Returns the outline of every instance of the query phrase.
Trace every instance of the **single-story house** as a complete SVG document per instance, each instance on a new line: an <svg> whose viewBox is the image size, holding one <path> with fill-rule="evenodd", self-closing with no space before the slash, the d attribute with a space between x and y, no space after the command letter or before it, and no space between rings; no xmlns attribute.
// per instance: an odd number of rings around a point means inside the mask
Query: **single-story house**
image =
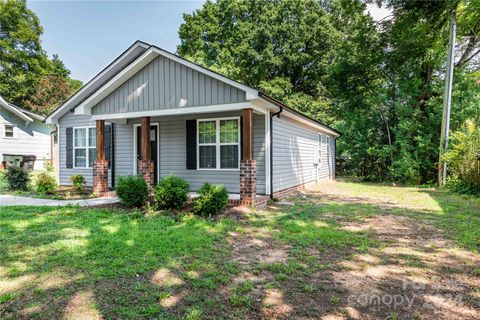
<svg viewBox="0 0 480 320"><path fill-rule="evenodd" d="M27 169L44 170L44 161L50 161L52 158L53 143L51 135L54 126L43 123L45 117L30 111L26 110L7 102L1 95L0 98L0 168L3 169L10 165L21 165Z"/></svg>
<svg viewBox="0 0 480 320"><path fill-rule="evenodd" d="M63 185L71 184L70 175L81 173L96 192L105 192L110 188L114 188L116 179L120 176L135 174L143 175L150 185L172 173L187 180L194 192L206 181L223 185L244 204L254 204L259 199L282 195L286 192L300 188L308 182L334 178L335 174L335 139L340 135L336 130L292 109L263 93L145 42L137 41L46 118L46 123L57 125L59 136L59 183Z"/></svg>

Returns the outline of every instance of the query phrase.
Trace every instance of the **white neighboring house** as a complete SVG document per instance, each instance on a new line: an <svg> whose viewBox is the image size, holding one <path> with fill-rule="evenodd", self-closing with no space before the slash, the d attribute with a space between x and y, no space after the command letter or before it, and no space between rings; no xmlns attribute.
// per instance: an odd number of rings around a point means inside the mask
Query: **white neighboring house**
<svg viewBox="0 0 480 320"><path fill-rule="evenodd" d="M28 156L35 156L36 160L33 162L33 169L30 161L25 167L39 171L44 169L44 160L51 160L54 149L52 143L52 134L53 127L44 123L44 117L38 114L25 110L7 102L4 98L0 96L0 159L1 163L0 168L14 164L20 165Z"/></svg>

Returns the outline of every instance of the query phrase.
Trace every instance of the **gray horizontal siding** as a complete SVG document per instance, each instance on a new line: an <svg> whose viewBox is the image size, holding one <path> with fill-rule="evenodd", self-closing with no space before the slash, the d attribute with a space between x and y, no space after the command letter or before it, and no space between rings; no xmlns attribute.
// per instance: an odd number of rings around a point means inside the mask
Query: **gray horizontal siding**
<svg viewBox="0 0 480 320"><path fill-rule="evenodd" d="M212 118L234 116L238 116L242 113L238 112L236 113L220 113L204 115L195 115L178 117L158 118L151 118L151 124L159 123L159 171L160 177L164 177L170 174L174 174L183 178L189 182L192 190L195 191L199 189L204 182L208 181L215 184L224 184L230 193L239 193L239 170L186 170L186 120L193 119ZM133 126L140 121L134 120L125 125L116 125L115 136L115 162L116 178L123 175L134 174L133 145ZM257 193L265 193L265 148L263 136L264 136L264 117L259 115L254 115L254 157L257 161Z"/></svg>
<svg viewBox="0 0 480 320"><path fill-rule="evenodd" d="M93 168L66 168L66 127L76 127L95 126L95 121L91 120L90 117L81 115L76 115L70 112L69 112L59 119L60 130L59 141L59 168L60 166L59 183L62 185L72 185L70 177L75 174L80 174L84 176L88 187L93 185ZM111 174L109 169L109 185L111 186L110 180Z"/></svg>
<svg viewBox="0 0 480 320"><path fill-rule="evenodd" d="M246 101L246 93L236 88L162 56L159 56L91 109L93 115L156 110L211 105L233 103Z"/></svg>
<svg viewBox="0 0 480 320"><path fill-rule="evenodd" d="M263 115L254 114L253 121L253 157L257 163L257 186L256 186L258 194L266 194L265 166L266 147L265 142L265 116Z"/></svg>
<svg viewBox="0 0 480 320"><path fill-rule="evenodd" d="M311 128L301 124L286 117L275 117L273 121L273 192L282 190L319 179L327 179L334 174L334 167L335 149L331 147L330 159L327 159L326 148L322 153L322 157L321 166L317 174L317 165L314 165L315 153L318 149L318 132ZM334 144L332 136L332 146Z"/></svg>

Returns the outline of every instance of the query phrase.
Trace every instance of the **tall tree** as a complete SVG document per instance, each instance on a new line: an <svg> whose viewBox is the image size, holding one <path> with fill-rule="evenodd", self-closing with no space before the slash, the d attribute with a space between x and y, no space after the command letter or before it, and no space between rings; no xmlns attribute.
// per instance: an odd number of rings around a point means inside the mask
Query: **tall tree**
<svg viewBox="0 0 480 320"><path fill-rule="evenodd" d="M33 88L37 79L49 65L48 59L46 53L42 50L40 42L40 37L43 31L38 18L32 11L27 8L25 0L0 0L0 94L10 101L16 104L20 104L25 97L32 94Z"/></svg>
<svg viewBox="0 0 480 320"><path fill-rule="evenodd" d="M42 48L40 38L43 31L38 18L32 11L27 8L25 0L0 0L0 94L13 103L43 114L47 114L81 86L81 82L70 78L70 72L56 54L50 59Z"/></svg>

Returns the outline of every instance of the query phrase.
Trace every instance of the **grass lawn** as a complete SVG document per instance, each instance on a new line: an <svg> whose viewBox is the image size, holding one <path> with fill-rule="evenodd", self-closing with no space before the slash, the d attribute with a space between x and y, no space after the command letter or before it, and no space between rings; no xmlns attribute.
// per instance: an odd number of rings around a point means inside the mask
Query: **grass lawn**
<svg viewBox="0 0 480 320"><path fill-rule="evenodd" d="M131 319L144 318L179 319L225 318L230 319L278 318L300 318L443 319L474 319L480 317L480 200L428 189L393 187L384 185L338 182L317 185L304 192L304 197L293 198L295 205L238 213L233 210L216 220L206 220L187 215L175 218L160 214L142 215L138 212L128 213L103 209L18 207L0 208L0 318ZM392 300L374 300L376 296Z"/></svg>

